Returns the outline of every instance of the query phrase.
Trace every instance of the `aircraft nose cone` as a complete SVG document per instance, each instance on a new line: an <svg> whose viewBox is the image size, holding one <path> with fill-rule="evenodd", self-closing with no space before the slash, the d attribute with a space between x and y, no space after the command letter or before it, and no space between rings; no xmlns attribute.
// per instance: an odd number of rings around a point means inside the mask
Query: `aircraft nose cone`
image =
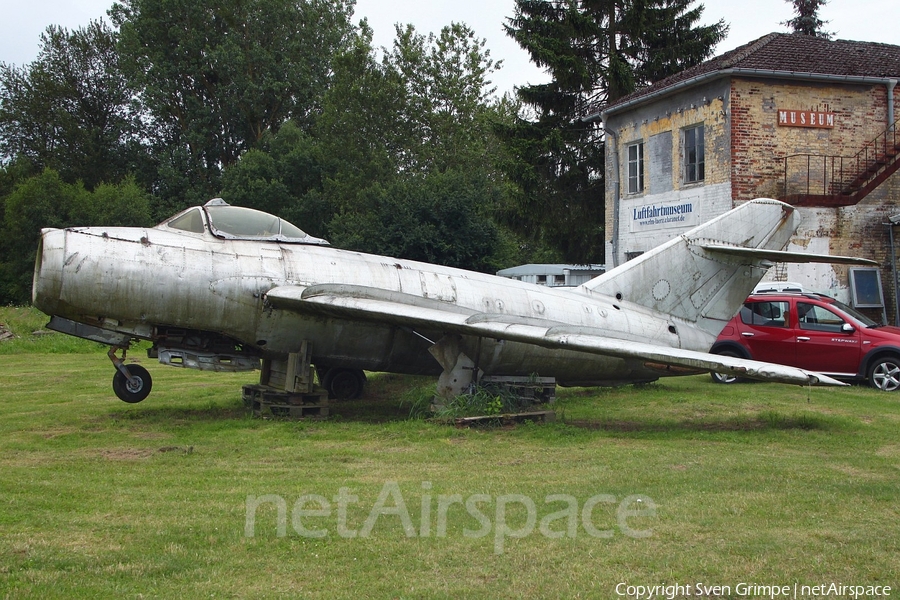
<svg viewBox="0 0 900 600"><path fill-rule="evenodd" d="M65 231L57 229L43 229L37 251L33 281L32 299L33 305L48 315L55 314L60 297L65 248Z"/></svg>

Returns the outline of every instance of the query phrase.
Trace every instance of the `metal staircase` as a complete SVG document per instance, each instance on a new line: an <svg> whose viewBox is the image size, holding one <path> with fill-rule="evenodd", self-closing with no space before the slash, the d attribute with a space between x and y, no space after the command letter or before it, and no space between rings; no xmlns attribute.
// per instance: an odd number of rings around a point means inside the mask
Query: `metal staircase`
<svg viewBox="0 0 900 600"><path fill-rule="evenodd" d="M804 154L791 155L784 158L784 193L781 199L796 206L835 207L855 205L900 168L900 119L866 145L856 155L851 157Z"/></svg>

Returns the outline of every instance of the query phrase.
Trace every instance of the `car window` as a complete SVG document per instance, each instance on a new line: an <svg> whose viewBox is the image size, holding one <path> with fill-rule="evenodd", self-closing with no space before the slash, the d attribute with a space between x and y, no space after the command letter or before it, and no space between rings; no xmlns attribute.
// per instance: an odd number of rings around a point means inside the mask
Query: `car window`
<svg viewBox="0 0 900 600"><path fill-rule="evenodd" d="M861 323L863 326L868 328L873 327L878 327L878 323L877 323L865 315L853 308L834 299L833 305Z"/></svg>
<svg viewBox="0 0 900 600"><path fill-rule="evenodd" d="M749 302L744 305L740 312L740 318L744 324L756 326L779 327L788 327L788 302L782 301L762 301L760 302Z"/></svg>
<svg viewBox="0 0 900 600"><path fill-rule="evenodd" d="M844 321L839 315L824 307L810 303L802 302L797 302L797 308L799 325L800 329L818 331L832 332L835 333L840 332Z"/></svg>

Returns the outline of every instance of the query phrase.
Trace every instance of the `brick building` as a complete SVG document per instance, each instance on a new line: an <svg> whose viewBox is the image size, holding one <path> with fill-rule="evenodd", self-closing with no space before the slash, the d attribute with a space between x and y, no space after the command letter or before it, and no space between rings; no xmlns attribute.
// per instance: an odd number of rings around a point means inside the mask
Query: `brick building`
<svg viewBox="0 0 900 600"><path fill-rule="evenodd" d="M787 250L860 256L877 260L883 267L852 275L866 297L855 298L848 266L777 264L766 279L792 281L861 306L872 306L874 286L882 289L889 320L894 321L896 291L892 249L890 217L900 214L900 152L900 136L896 130L895 104L900 96L900 46L772 33L605 106L599 114L606 132L606 264L613 267L700 223L755 197L778 198L799 207L804 220Z"/></svg>

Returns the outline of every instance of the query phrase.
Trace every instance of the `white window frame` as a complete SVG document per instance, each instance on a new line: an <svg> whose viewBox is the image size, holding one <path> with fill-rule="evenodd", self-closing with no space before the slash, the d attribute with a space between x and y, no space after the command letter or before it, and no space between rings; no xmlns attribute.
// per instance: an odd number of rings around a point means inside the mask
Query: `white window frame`
<svg viewBox="0 0 900 600"><path fill-rule="evenodd" d="M643 193L645 188L644 171L644 144L642 140L628 145L626 158L627 162L627 166L628 194L636 194Z"/></svg>

